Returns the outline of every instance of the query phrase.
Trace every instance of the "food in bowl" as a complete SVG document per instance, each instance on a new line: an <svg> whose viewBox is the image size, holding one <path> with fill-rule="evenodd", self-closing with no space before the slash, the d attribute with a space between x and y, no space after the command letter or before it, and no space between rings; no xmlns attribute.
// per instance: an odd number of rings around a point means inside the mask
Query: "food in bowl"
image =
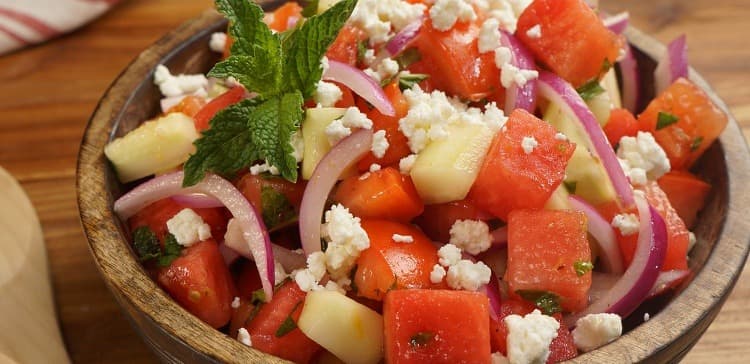
<svg viewBox="0 0 750 364"><path fill-rule="evenodd" d="M217 33L211 46L228 54L208 75L172 75L166 67L158 66L153 79L163 93L163 114L110 144L105 151L122 181L139 183L115 203L115 210L131 229L134 252L157 281L180 305L208 324L261 351L298 362L321 360L332 355L346 362L433 361L440 357L453 361L486 362L506 357L512 362L561 361L606 344L622 332L621 320L648 298L675 287L688 273L689 228L710 186L687 171L722 130L728 119L699 88L685 79L684 43L676 42L658 70L664 88L636 118L639 102L632 54L618 33L623 19L607 19L608 26L582 1L535 1L523 7L490 8L455 0L429 3L346 1L304 9L291 2L268 16L250 2L224 0L217 7L230 19L228 42ZM520 345L530 334L538 338L537 346ZM575 27L582 29L588 37L569 37ZM621 73L620 83L611 68L616 64Z"/></svg>

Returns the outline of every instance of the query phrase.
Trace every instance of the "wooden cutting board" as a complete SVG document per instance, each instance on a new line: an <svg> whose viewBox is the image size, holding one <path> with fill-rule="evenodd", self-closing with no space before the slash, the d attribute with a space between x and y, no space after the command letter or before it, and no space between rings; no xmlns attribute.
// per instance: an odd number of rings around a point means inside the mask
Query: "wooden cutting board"
<svg viewBox="0 0 750 364"><path fill-rule="evenodd" d="M0 293L0 359L0 363L65 363L69 362L58 327L50 284L47 258L42 231L36 213L24 191L10 174L0 167L0 225Z"/></svg>

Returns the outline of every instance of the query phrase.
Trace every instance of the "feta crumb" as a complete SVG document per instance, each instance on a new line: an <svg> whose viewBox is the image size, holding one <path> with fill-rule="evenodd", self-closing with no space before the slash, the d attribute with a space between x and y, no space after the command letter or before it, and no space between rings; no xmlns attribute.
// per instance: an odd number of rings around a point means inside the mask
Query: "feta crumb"
<svg viewBox="0 0 750 364"><path fill-rule="evenodd" d="M325 130L326 135L331 146L334 145L352 133L352 128L372 129L372 122L365 114L361 113L357 107L348 107L341 118L335 120L328 125Z"/></svg>
<svg viewBox="0 0 750 364"><path fill-rule="evenodd" d="M249 347L253 346L252 345L251 337L248 331L243 327L239 329L237 339L239 341L243 344Z"/></svg>
<svg viewBox="0 0 750 364"><path fill-rule="evenodd" d="M481 54L493 51L497 48L501 46L501 34L499 28L500 24L498 20L494 18L490 18L485 21L482 25L479 35L478 40L478 49Z"/></svg>
<svg viewBox="0 0 750 364"><path fill-rule="evenodd" d="M336 282L329 280L323 288L324 289L330 291L335 291L345 295L346 294L346 290Z"/></svg>
<svg viewBox="0 0 750 364"><path fill-rule="evenodd" d="M634 214L618 214L612 219L611 226L620 230L622 236L627 236L635 234L639 232L640 226L640 222L638 217Z"/></svg>
<svg viewBox="0 0 750 364"><path fill-rule="evenodd" d="M489 283L491 276L491 270L486 264L480 261L475 263L468 260L461 260L457 263L449 267L447 271L447 282L449 286L454 289L462 289L472 291L476 291L482 286Z"/></svg>
<svg viewBox="0 0 750 364"><path fill-rule="evenodd" d="M529 136L530 137L523 137L521 145L526 155L531 154L535 148L539 145L537 140L533 137Z"/></svg>
<svg viewBox="0 0 750 364"><path fill-rule="evenodd" d="M501 69L501 82L503 86L507 88L514 84L515 84L519 87L523 87L530 81L538 78L539 73L535 70L529 70L521 69L517 67L511 63L506 63Z"/></svg>
<svg viewBox="0 0 750 364"><path fill-rule="evenodd" d="M498 131L504 126L508 119L508 117L504 115L504 111L498 108L495 101L489 103L485 106L485 110L482 116L484 123L494 132Z"/></svg>
<svg viewBox="0 0 750 364"><path fill-rule="evenodd" d="M526 35L530 38L534 39L538 39L541 38L542 34L541 28L540 24L537 24L527 30Z"/></svg>
<svg viewBox="0 0 750 364"><path fill-rule="evenodd" d="M399 72L400 68L398 62L390 58L386 58L379 63L377 67L377 72L380 77L380 80L385 80L393 77Z"/></svg>
<svg viewBox="0 0 750 364"><path fill-rule="evenodd" d="M439 264L435 264L430 274L430 279L432 283L437 284L441 282L446 275L446 271L444 267Z"/></svg>
<svg viewBox="0 0 750 364"><path fill-rule="evenodd" d="M315 279L316 281L320 281L326 273L326 260L324 252L314 252L308 256L306 260L307 268Z"/></svg>
<svg viewBox="0 0 750 364"><path fill-rule="evenodd" d="M295 282L301 290L305 292L309 292L320 289L318 282L312 272L308 269L299 269L292 272L292 276Z"/></svg>
<svg viewBox="0 0 750 364"><path fill-rule="evenodd" d="M697 242L697 240L696 236L693 232L689 232L688 234L689 240L687 252L688 254L693 249Z"/></svg>
<svg viewBox="0 0 750 364"><path fill-rule="evenodd" d="M451 29L458 21L465 22L474 20L477 16L472 6L470 1L462 0L436 0L433 6L430 8L429 13L434 28L441 31L446 31Z"/></svg>
<svg viewBox="0 0 750 364"><path fill-rule="evenodd" d="M557 337L560 324L556 319L550 316L544 315L536 308L533 312L523 317L516 315L510 315L505 318L504 321L508 329L507 339L507 350L509 362L513 364L518 363L545 363L550 355L549 347L553 339Z"/></svg>
<svg viewBox="0 0 750 364"><path fill-rule="evenodd" d="M461 251L458 247L454 245L449 243L441 247L438 251L439 262L442 266L449 267L458 263L461 259Z"/></svg>
<svg viewBox="0 0 750 364"><path fill-rule="evenodd" d="M303 160L304 152L304 140L301 131L298 130L293 133L290 138L290 144L292 147L292 152L291 154L295 159L297 163L301 162Z"/></svg>
<svg viewBox="0 0 750 364"><path fill-rule="evenodd" d="M329 243L325 254L328 271L333 279L339 279L348 276L349 272L353 267L360 252L366 249L371 245L367 234L361 226L359 218L352 215L347 208L340 204L335 204L325 214L325 223L321 227L321 235Z"/></svg>
<svg viewBox="0 0 750 364"><path fill-rule="evenodd" d="M369 170L370 173L373 173L381 170L382 166L376 163L374 163L370 165Z"/></svg>
<svg viewBox="0 0 750 364"><path fill-rule="evenodd" d="M383 80L382 79L379 73L371 68L367 68L363 70L364 73L370 77L375 81L378 83L379 83Z"/></svg>
<svg viewBox="0 0 750 364"><path fill-rule="evenodd" d="M399 168L401 173L407 175L408 175L413 167L416 160L417 156L416 154L411 154L399 160Z"/></svg>
<svg viewBox="0 0 750 364"><path fill-rule="evenodd" d="M626 136L620 139L617 156L628 164L629 168L639 168L645 170L648 180L656 180L671 170L669 159L664 151L655 140L651 133L639 131L636 137L632 137Z"/></svg>
<svg viewBox="0 0 750 364"><path fill-rule="evenodd" d="M373 139L372 143L371 150L373 154L376 158L383 158L388 149L390 145L386 136L386 130L379 130L373 134Z"/></svg>
<svg viewBox="0 0 750 364"><path fill-rule="evenodd" d="M472 255L476 255L489 249L492 244L492 237L489 231L489 227L485 222L477 220L457 220L450 229L450 239L449 243L456 246Z"/></svg>
<svg viewBox="0 0 750 364"><path fill-rule="evenodd" d="M320 65L323 72L324 73L326 73L329 68L329 61L327 57L325 56L324 55L321 59L321 63Z"/></svg>
<svg viewBox="0 0 750 364"><path fill-rule="evenodd" d="M502 28L510 33L515 33L517 25L517 21L520 15L531 2L531 0L475 0L474 3L484 14L499 21Z"/></svg>
<svg viewBox="0 0 750 364"><path fill-rule="evenodd" d="M279 175L280 173L277 167L268 164L267 160L266 162L265 162L261 164L257 164L250 167L250 171L251 175L258 175L262 173L267 172L273 175Z"/></svg>
<svg viewBox="0 0 750 364"><path fill-rule="evenodd" d="M333 107L342 98L343 94L340 88L335 84L330 82L320 81L316 85L316 90L314 94L314 101L323 107Z"/></svg>
<svg viewBox="0 0 750 364"><path fill-rule="evenodd" d="M568 139L566 135L562 133L558 132L555 136L555 140L560 141L567 141Z"/></svg>
<svg viewBox="0 0 750 364"><path fill-rule="evenodd" d="M646 312L643 317L643 321L646 322L650 320L650 314Z"/></svg>
<svg viewBox="0 0 750 364"><path fill-rule="evenodd" d="M620 316L616 314L606 313L600 313L598 314L589 314L577 320L576 327L572 332L573 338L576 345L581 351L587 352L593 350L613 341L622 335L622 321Z"/></svg>
<svg viewBox="0 0 750 364"><path fill-rule="evenodd" d="M371 45L385 42L391 35L391 29L398 31L421 18L426 8L425 4L411 4L405 1L397 0L359 0L350 18L351 23L366 33Z"/></svg>
<svg viewBox="0 0 750 364"><path fill-rule="evenodd" d="M231 308L236 309L240 307L241 303L240 298L235 296L231 304Z"/></svg>
<svg viewBox="0 0 750 364"><path fill-rule="evenodd" d="M158 86L162 94L166 97L174 97L192 94L200 90L205 90L208 85L208 79L202 74L197 74L189 75L181 74L176 76L172 75L168 68L161 64L156 67L154 74L154 84Z"/></svg>
<svg viewBox="0 0 750 364"><path fill-rule="evenodd" d="M358 176L358 180L362 181L365 180L371 176L371 174L369 171L364 173L359 177Z"/></svg>
<svg viewBox="0 0 750 364"><path fill-rule="evenodd" d="M223 32L216 32L211 34L209 45L210 49L214 52L219 53L223 53L226 46L227 34Z"/></svg>
<svg viewBox="0 0 750 364"><path fill-rule="evenodd" d="M375 53L374 49L369 48L365 51L363 55L363 59L362 60L365 65L369 66L373 64L376 59Z"/></svg>
<svg viewBox="0 0 750 364"><path fill-rule="evenodd" d="M498 69L502 70L505 65L510 63L513 59L512 51L507 47L502 46L495 49L495 63ZM508 86L504 86L505 88L510 87Z"/></svg>
<svg viewBox="0 0 750 364"><path fill-rule="evenodd" d="M507 357L506 357L500 352L496 352L491 354L491 364L508 364L510 363Z"/></svg>
<svg viewBox="0 0 750 364"><path fill-rule="evenodd" d="M395 242L400 243L412 243L414 242L414 238L410 235L405 235L393 234L391 239Z"/></svg>
<svg viewBox="0 0 750 364"><path fill-rule="evenodd" d="M209 225L205 223L203 219L193 210L186 207L166 222L169 233L173 235L177 243L185 247L188 247L198 242L211 238L211 229Z"/></svg>

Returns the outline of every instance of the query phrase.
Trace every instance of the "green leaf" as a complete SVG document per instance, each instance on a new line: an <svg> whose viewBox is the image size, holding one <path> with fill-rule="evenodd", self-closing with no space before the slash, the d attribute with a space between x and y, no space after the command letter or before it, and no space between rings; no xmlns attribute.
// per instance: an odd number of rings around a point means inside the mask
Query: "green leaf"
<svg viewBox="0 0 750 364"><path fill-rule="evenodd" d="M261 187L261 203L262 217L266 227L270 230L291 220L294 220L296 216L294 208L284 194L277 191L273 188L265 185Z"/></svg>
<svg viewBox="0 0 750 364"><path fill-rule="evenodd" d="M584 275L592 270L593 270L594 266L590 261L576 261L573 266L576 273L579 277Z"/></svg>
<svg viewBox="0 0 750 364"><path fill-rule="evenodd" d="M694 139L690 146L691 152L693 152L699 149L704 139L702 136L699 136Z"/></svg>
<svg viewBox="0 0 750 364"><path fill-rule="evenodd" d="M369 40L362 40L357 43L357 63L361 64L364 63L365 55L368 49Z"/></svg>
<svg viewBox="0 0 750 364"><path fill-rule="evenodd" d="M284 68L282 83L284 90L299 90L305 99L312 97L316 84L320 79L323 71L320 62L325 53L337 36L340 30L348 19L356 4L357 0L342 0L323 13L309 18L302 25L297 27L291 35L282 43Z"/></svg>
<svg viewBox="0 0 750 364"><path fill-rule="evenodd" d="M421 55L416 48L408 48L397 57L395 59L399 65L399 69L404 69L408 68L411 64L415 63L421 60Z"/></svg>
<svg viewBox="0 0 750 364"><path fill-rule="evenodd" d="M585 84L578 88L577 91L579 93L583 100L588 101L601 94L605 92L605 91L601 86L598 79L593 79Z"/></svg>
<svg viewBox="0 0 750 364"><path fill-rule="evenodd" d="M567 191L571 194L575 194L577 187L577 181L563 181L563 184Z"/></svg>
<svg viewBox="0 0 750 364"><path fill-rule="evenodd" d="M283 177L290 181L295 182L297 178L297 162L293 155L293 147L290 143L291 136L298 128L304 112L302 107L304 102L301 93L297 91L282 95L281 97L270 99L259 105L249 114L248 126L250 137L250 147L259 154L259 159L264 159L271 165L276 166Z"/></svg>
<svg viewBox="0 0 750 364"><path fill-rule="evenodd" d="M665 112L658 112L657 119L656 130L660 130L678 122L679 120L680 119L676 116L672 114Z"/></svg>
<svg viewBox="0 0 750 364"><path fill-rule="evenodd" d="M234 77L238 81L247 89L258 93L266 97L278 94L280 90L281 75L279 62L270 59L268 54L258 53L256 56L234 55L216 64L208 74L209 77L222 78Z"/></svg>
<svg viewBox="0 0 750 364"><path fill-rule="evenodd" d="M161 254L161 248L157 237L153 231L147 226L140 226L133 232L134 248L138 257L141 262L147 261L159 257Z"/></svg>
<svg viewBox="0 0 750 364"><path fill-rule="evenodd" d="M279 338L284 336L293 330L297 328L297 323L293 320L292 315L299 307L303 302L302 300L299 300L286 318L281 324L275 333L275 337Z"/></svg>
<svg viewBox="0 0 750 364"><path fill-rule="evenodd" d="M515 292L525 300L532 302L546 315L551 315L555 313L562 312L562 310L559 297L555 294L547 291L527 290L519 290Z"/></svg>
<svg viewBox="0 0 750 364"><path fill-rule="evenodd" d="M230 24L228 31L229 35L233 38L233 42L231 50L231 54L244 55L254 57L260 52L272 54L276 52L280 52L280 43L278 38L263 21L264 13L263 9L253 1L243 0L215 0L216 9L220 12L229 20ZM279 53L278 62L282 58Z"/></svg>
<svg viewBox="0 0 750 364"><path fill-rule="evenodd" d="M263 289L260 289L253 291L251 299L251 304L256 305L258 305L266 302L266 295L264 290Z"/></svg>
<svg viewBox="0 0 750 364"><path fill-rule="evenodd" d="M431 342L435 338L436 334L432 332L428 331L421 331L411 336L409 342L410 346L415 347L421 347L425 346Z"/></svg>
<svg viewBox="0 0 750 364"><path fill-rule="evenodd" d="M158 258L157 262L160 267L165 267L169 266L172 262L180 256L183 248L175 239L174 235L168 233L165 237L164 242L164 250L162 255Z"/></svg>
<svg viewBox="0 0 750 364"><path fill-rule="evenodd" d="M308 1L302 12L302 16L310 18L309 17L316 15L319 5L319 0L310 0L312 1Z"/></svg>
<svg viewBox="0 0 750 364"><path fill-rule="evenodd" d="M426 74L415 74L409 73L407 74L401 74L399 77L399 88L403 91L413 88L414 85L430 77Z"/></svg>

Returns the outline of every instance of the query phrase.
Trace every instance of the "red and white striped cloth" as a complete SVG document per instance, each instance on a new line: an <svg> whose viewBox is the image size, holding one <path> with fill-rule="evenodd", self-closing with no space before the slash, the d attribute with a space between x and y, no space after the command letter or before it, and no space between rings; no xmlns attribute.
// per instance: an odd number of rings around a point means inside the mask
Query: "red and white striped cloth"
<svg viewBox="0 0 750 364"><path fill-rule="evenodd" d="M99 16L121 0L0 0L0 55L29 45L39 43L71 31Z"/></svg>

